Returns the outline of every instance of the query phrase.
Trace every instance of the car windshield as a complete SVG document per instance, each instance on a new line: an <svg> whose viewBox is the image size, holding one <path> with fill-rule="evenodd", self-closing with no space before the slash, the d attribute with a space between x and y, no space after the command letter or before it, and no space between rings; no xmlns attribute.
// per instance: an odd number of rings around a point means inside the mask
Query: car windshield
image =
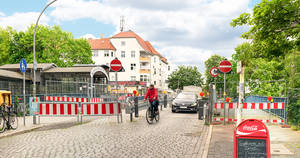
<svg viewBox="0 0 300 158"><path fill-rule="evenodd" d="M180 99L195 99L195 95L191 93L181 93L175 98Z"/></svg>

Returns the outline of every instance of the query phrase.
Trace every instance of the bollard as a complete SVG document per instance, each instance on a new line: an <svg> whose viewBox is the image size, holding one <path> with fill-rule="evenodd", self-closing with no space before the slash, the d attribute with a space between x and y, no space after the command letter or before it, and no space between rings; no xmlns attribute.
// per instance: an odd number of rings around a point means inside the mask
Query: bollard
<svg viewBox="0 0 300 158"><path fill-rule="evenodd" d="M198 119L201 120L203 119L203 115L204 111L203 112L204 108L203 110L204 104L206 102L202 101L199 101L198 104L198 109L197 107L198 111Z"/></svg>
<svg viewBox="0 0 300 158"><path fill-rule="evenodd" d="M167 95L164 95L164 108L167 108Z"/></svg>
<svg viewBox="0 0 300 158"><path fill-rule="evenodd" d="M136 95L134 99L135 113L135 117L139 117L138 110L138 98Z"/></svg>

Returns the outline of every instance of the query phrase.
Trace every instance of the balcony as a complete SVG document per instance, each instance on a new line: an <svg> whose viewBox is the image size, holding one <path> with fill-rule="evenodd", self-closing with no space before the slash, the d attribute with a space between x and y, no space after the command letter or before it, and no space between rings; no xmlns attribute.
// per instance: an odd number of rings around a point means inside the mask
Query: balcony
<svg viewBox="0 0 300 158"><path fill-rule="evenodd" d="M150 69L140 69L140 73L143 74L150 74Z"/></svg>
<svg viewBox="0 0 300 158"><path fill-rule="evenodd" d="M145 69L150 70L150 65L146 65L148 66L140 66L140 69Z"/></svg>
<svg viewBox="0 0 300 158"><path fill-rule="evenodd" d="M141 61L139 62L150 62L150 58L148 57L144 57L140 56L139 60Z"/></svg>

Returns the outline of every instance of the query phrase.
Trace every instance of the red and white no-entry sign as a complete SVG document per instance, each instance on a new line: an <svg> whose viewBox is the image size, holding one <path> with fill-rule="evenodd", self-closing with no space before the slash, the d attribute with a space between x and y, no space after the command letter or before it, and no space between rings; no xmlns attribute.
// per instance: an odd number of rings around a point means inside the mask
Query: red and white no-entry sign
<svg viewBox="0 0 300 158"><path fill-rule="evenodd" d="M110 65L110 69L116 72L120 71L122 69L122 65L120 61L120 59L119 61L116 57L115 59L111 61Z"/></svg>
<svg viewBox="0 0 300 158"><path fill-rule="evenodd" d="M218 71L218 68L216 67L212 67L210 71L210 75L213 77L216 77L220 74L216 71Z"/></svg>
<svg viewBox="0 0 300 158"><path fill-rule="evenodd" d="M232 65L229 61L226 60L222 61L219 65L219 70L224 73L228 73L232 68Z"/></svg>

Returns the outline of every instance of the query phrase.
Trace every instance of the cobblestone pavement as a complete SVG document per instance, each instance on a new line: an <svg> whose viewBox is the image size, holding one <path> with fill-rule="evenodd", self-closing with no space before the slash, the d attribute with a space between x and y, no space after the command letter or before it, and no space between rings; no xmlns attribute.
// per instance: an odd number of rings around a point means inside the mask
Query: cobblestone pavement
<svg viewBox="0 0 300 158"><path fill-rule="evenodd" d="M44 128L28 133L0 139L0 157L58 157L144 157L201 157L209 127L204 125L203 120L197 120L197 114L191 113L171 113L169 108L161 112L160 122L148 125L144 117L145 111L140 111L140 116L138 119L134 118L134 122L129 122L129 115L123 115L124 119L123 123L118 124L115 117L103 117L85 124L80 125L76 124L62 126L53 126L53 128Z"/></svg>

